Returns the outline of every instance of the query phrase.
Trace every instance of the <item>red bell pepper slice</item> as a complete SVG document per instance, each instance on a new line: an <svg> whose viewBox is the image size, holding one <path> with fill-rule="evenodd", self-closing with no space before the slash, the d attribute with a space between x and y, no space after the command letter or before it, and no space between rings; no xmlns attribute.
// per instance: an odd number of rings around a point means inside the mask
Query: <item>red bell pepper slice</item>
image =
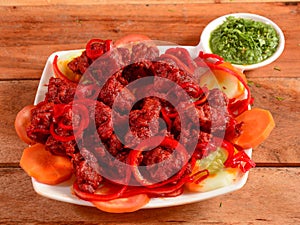
<svg viewBox="0 0 300 225"><path fill-rule="evenodd" d="M199 66L203 67L207 67L213 70L221 70L236 77L242 84L245 88L247 92L247 98L242 100L235 101L235 99L233 99L230 103L228 107L228 111L233 115L236 116L247 110L249 105L253 102L253 98L251 97L251 93L249 88L246 82L242 79L238 73L226 67L224 67L220 65L219 64L223 62L223 58L220 57L214 54L204 54L200 51L199 56L199 57L195 59L196 64ZM217 59L217 61L216 62L212 62L207 59L212 58Z"/></svg>
<svg viewBox="0 0 300 225"><path fill-rule="evenodd" d="M89 112L87 108L84 105L80 104L72 104L74 105L68 104L55 104L53 108L53 122L50 126L50 133L55 139L59 141L66 142L71 141L75 139L76 135L80 135L82 131L88 127L89 123ZM64 124L63 119L63 115L72 109L75 111L79 114L81 119L80 122L79 126L75 130L74 126ZM57 134L56 129L54 125L54 123L57 123L58 127L68 132L74 130L74 134L68 136L64 136Z"/></svg>
<svg viewBox="0 0 300 225"><path fill-rule="evenodd" d="M224 59L220 56L216 54L210 53L205 53L202 51L200 51L198 56L203 59L207 59L212 58L210 59L215 59L220 63L224 62Z"/></svg>
<svg viewBox="0 0 300 225"><path fill-rule="evenodd" d="M58 66L58 55L55 55L52 65L53 67L54 73L56 77L61 79L62 80L74 83L78 83L78 82L80 78L80 77L77 76L79 75L74 73L72 76L69 77L67 76L62 72L61 71Z"/></svg>
<svg viewBox="0 0 300 225"><path fill-rule="evenodd" d="M53 65L54 74L58 77L56 78L59 78L66 81L72 81L68 79L60 70L58 66L58 55L55 55L52 65Z"/></svg>

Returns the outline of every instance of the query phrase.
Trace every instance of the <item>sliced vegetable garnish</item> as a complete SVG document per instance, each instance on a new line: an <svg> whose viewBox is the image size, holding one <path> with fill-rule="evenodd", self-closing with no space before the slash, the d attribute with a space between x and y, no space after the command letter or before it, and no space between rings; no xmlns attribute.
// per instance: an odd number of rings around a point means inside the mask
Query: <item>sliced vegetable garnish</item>
<svg viewBox="0 0 300 225"><path fill-rule="evenodd" d="M88 57L94 60L101 56L102 55L107 52L111 49L112 41L110 40L94 39L92 39L87 43L86 48L86 53Z"/></svg>
<svg viewBox="0 0 300 225"><path fill-rule="evenodd" d="M30 125L31 121L31 110L36 106L31 105L27 105L29 106L25 106L22 110L21 109L18 113L16 117L14 125L15 127L15 129L20 139L26 143L30 145L35 143L34 141L30 139L27 135L27 127Z"/></svg>
<svg viewBox="0 0 300 225"><path fill-rule="evenodd" d="M199 170L207 169L211 175L216 173L223 168L224 168L224 163L226 160L228 156L228 151L226 151L226 149L219 147L218 149L211 153L206 157L196 162L196 166L200 168L197 170Z"/></svg>
<svg viewBox="0 0 300 225"><path fill-rule="evenodd" d="M254 148L258 146L260 144L268 137L275 126L275 123L271 113L267 110L262 109L258 108L254 108L252 109L244 112L235 118L236 119L238 123L243 123L242 128L242 132L240 136L232 140L233 143L243 148Z"/></svg>
<svg viewBox="0 0 300 225"><path fill-rule="evenodd" d="M106 212L115 213L124 213L133 212L138 210L148 203L151 199L145 194L138 194L132 196L123 198L119 198L107 201L92 201L93 204L99 209Z"/></svg>
<svg viewBox="0 0 300 225"><path fill-rule="evenodd" d="M74 181L73 188L74 192L76 195L82 199L89 201L106 201L116 199L121 197L126 190L127 188L127 186L123 185L125 186L118 185L117 187L113 187L107 186L107 184L101 186L96 192L97 193L88 193L80 190L80 189L77 183L75 182Z"/></svg>
<svg viewBox="0 0 300 225"><path fill-rule="evenodd" d="M225 162L224 165L227 167L235 168L239 168L244 174L256 165L246 153L242 150L234 154L233 157Z"/></svg>
<svg viewBox="0 0 300 225"><path fill-rule="evenodd" d="M53 62L53 68L55 77L57 77L63 80L71 81L73 82L77 82L80 80L81 76L81 75L75 73L69 69L67 65L70 62L68 61L59 61L58 59L58 55L55 55ZM71 59L70 60L71 62Z"/></svg>
<svg viewBox="0 0 300 225"><path fill-rule="evenodd" d="M209 88L210 90L214 88L218 88L226 94L228 98L232 99L233 98L238 98L243 95L244 95L245 89L244 85L237 78L231 74L224 70L220 70L214 69L212 68L211 70L204 74L200 77L200 86L205 86ZM229 62L223 62L217 65L220 67L223 67L234 71L244 80L246 81L245 75L240 71L232 66Z"/></svg>
<svg viewBox="0 0 300 225"><path fill-rule="evenodd" d="M119 47L123 47L121 46L126 45L130 43L142 41L149 41L151 40L148 36L140 34L130 34L125 36L124 36L120 38L114 42L114 46Z"/></svg>
<svg viewBox="0 0 300 225"><path fill-rule="evenodd" d="M241 75L241 72L234 68L235 67L228 66L229 64L226 66L224 66L224 62L219 60L218 57L212 57L210 53L209 55L208 53L209 57L204 53L200 51L199 55L195 60L196 64L200 67L206 67L215 72L217 71L226 73L226 76L232 75L234 77L238 80L237 84L240 85L240 83L242 84L244 89L245 89L244 93L246 92L247 96L243 99L242 100L238 100L234 98L229 99L230 103L229 102L228 109L229 113L236 116L247 110L249 106L253 101L250 90L248 86L244 75ZM213 61L209 59L212 58L218 61ZM225 91L226 89L223 88Z"/></svg>
<svg viewBox="0 0 300 225"><path fill-rule="evenodd" d="M45 146L42 144L36 144L32 146L25 149L22 156L20 161L20 165L25 171L28 175L34 178L39 182L54 185L60 183L67 180L72 176L73 168L72 164L69 158L62 156L54 155L45 149Z"/></svg>
<svg viewBox="0 0 300 225"><path fill-rule="evenodd" d="M236 168L224 168L220 170L215 174L211 176L209 176L201 182L197 184L197 183L192 182L190 183L186 183L185 186L186 189L191 192L205 192L213 190L227 186L233 183L238 177L239 170Z"/></svg>
<svg viewBox="0 0 300 225"><path fill-rule="evenodd" d="M180 196L186 188L191 191L206 191L232 184L239 175L248 171L256 165L247 154L244 148L254 147L266 138L274 127L273 118L267 113L257 109L247 110L253 99L244 74L217 55L200 52L194 60L185 48L172 48L161 54L153 42L149 44L139 41L150 40L147 36L133 35L119 39L113 46L111 40L92 39L87 43L86 48L78 57L68 60L67 56L54 57L53 66L56 78L50 78L45 100L36 106L29 106L18 114L15 125L18 134L26 143L33 144L27 139L26 128L29 136L35 138L30 130L34 130L34 135L41 134L41 138L34 139L41 143L25 149L20 162L22 168L39 182L47 184L57 184L68 179L74 174L73 194L85 201L89 201L102 211L119 213L136 211L149 202L150 198ZM181 87L191 97L189 101L178 107L197 107L195 120L189 113L188 129L184 130L177 106L163 98L164 94L177 94L165 86L166 92L159 93L159 97L153 96L145 97L132 107L129 116L129 129L125 129L119 138L112 125L112 115L115 98L129 84L143 76L166 77ZM137 54L140 61L136 64L125 66L109 78L101 91L101 95L97 94L98 82L106 70L101 63L88 74L93 78L77 86L81 76L96 59L112 48L118 48L116 52L106 55L113 63L124 65ZM222 110L209 104L209 99L216 99L216 103L223 106L226 122L225 138L221 139L218 130L208 129L216 116L217 124L225 119L217 113ZM128 95L119 107L131 107L126 101L134 101L132 95L140 92L136 88L132 91L128 89ZM194 154L187 151L190 141L189 137L199 140ZM198 69L202 71L211 70L213 74L205 74L199 79ZM195 129L198 121L203 121L202 133ZM117 159L126 165L126 170L115 163ZM115 176L111 181L105 175L104 170ZM125 123L126 116L121 109L120 115L122 115L121 124ZM97 131L92 131L91 123L95 123ZM98 136L104 145L98 147ZM108 161L108 154L116 158ZM142 91L148 91L147 83ZM122 143L121 138L125 139L127 144ZM33 113L31 119L31 109L35 107ZM148 57L159 60L151 61ZM118 169L115 174L111 169ZM74 99L74 89L77 93ZM256 119L258 125L253 125ZM66 156L59 156L55 154L62 154ZM126 181L119 181L125 177Z"/></svg>
<svg viewBox="0 0 300 225"><path fill-rule="evenodd" d="M240 149L239 150L236 148L234 146L231 142L224 140L223 139L222 147L227 150L228 154L228 156L224 164L225 167L238 168L244 173L245 173L252 168L255 167L255 164L242 148L238 147Z"/></svg>
<svg viewBox="0 0 300 225"><path fill-rule="evenodd" d="M54 105L53 109L53 113L54 123L51 123L50 128L50 133L54 138L55 139L62 142L66 142L71 141L75 139L76 135L78 136L82 134L83 130L87 128L89 124L89 112L85 105L84 105L78 101L75 102L77 103L73 102L73 105L69 104L58 104ZM69 113L76 114L78 120L76 125L70 124L64 124L64 115L67 114L65 115L71 114ZM67 135L63 134L67 132ZM87 104L87 101L84 103Z"/></svg>

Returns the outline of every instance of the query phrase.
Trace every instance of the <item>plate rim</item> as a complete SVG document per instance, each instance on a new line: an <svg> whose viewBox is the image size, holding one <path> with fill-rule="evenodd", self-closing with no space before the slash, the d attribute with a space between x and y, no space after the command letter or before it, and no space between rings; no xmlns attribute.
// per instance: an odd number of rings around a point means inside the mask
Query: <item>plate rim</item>
<svg viewBox="0 0 300 225"><path fill-rule="evenodd" d="M151 198L149 202L141 208L144 209L160 208L169 207L183 205L198 202L219 196L230 193L236 191L240 189L246 184L248 178L249 170L247 172L239 176L238 180L229 185L212 190L204 192L185 192L179 196L175 197L155 198ZM36 193L47 198L73 204L94 207L94 205L90 202L80 199L73 194L72 193L72 185L67 182L72 182L72 179L57 185L51 185L43 184L37 181L33 178L31 178L32 184L34 189ZM81 49L76 50L58 51L51 54L48 58L45 65L38 87L34 101L34 105L38 104L38 103L44 99L47 88L45 85L48 83L54 72L52 68L53 58L54 60L55 55L61 56L67 54L78 53L78 51L82 51ZM185 48L189 51L194 51L199 46L179 46ZM252 149L247 149L246 152L251 159ZM61 196L53 195L53 191L56 192L61 192ZM68 193L61 190L66 190L67 187L69 191ZM173 46L167 46L169 48Z"/></svg>

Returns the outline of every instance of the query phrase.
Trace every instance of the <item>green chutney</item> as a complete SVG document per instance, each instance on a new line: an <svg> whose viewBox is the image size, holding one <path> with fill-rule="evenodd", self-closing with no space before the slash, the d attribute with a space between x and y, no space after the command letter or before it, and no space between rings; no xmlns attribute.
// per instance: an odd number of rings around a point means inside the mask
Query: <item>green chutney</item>
<svg viewBox="0 0 300 225"><path fill-rule="evenodd" d="M217 54L224 58L224 60L238 65L249 65L258 63L263 61L272 56L277 49L279 45L279 37L275 29L271 25L261 22L250 19L241 18L237 18L233 16L228 16L222 25L216 28L211 34L209 42L210 48L214 54Z"/></svg>

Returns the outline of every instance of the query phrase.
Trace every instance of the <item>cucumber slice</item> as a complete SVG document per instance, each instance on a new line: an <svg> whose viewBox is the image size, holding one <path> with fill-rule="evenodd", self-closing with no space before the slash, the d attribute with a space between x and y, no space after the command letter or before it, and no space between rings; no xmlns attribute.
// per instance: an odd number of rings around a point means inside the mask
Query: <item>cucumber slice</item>
<svg viewBox="0 0 300 225"><path fill-rule="evenodd" d="M220 170L219 169L218 173L213 176L210 176L204 180L200 183L199 184L199 191L204 192L210 191L213 190L227 186L234 183L238 176L238 169L234 168L224 168Z"/></svg>
<svg viewBox="0 0 300 225"><path fill-rule="evenodd" d="M206 169L208 170L210 174L214 174L218 172L220 170L224 168L224 163L226 160L228 156L228 153L224 148L218 147L217 150L211 153L206 157L202 159L197 161L197 165L200 169L201 170Z"/></svg>

